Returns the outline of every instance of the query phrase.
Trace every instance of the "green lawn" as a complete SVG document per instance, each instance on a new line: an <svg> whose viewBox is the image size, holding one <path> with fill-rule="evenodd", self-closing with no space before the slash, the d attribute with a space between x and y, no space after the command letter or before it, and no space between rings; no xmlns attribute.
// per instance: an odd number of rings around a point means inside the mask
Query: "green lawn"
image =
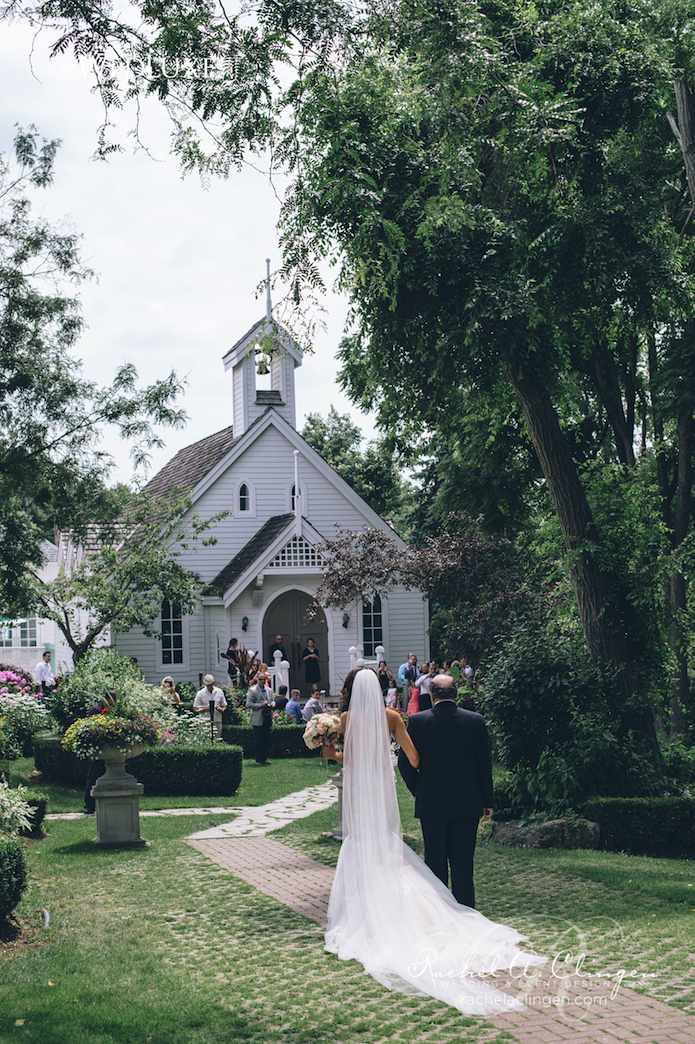
<svg viewBox="0 0 695 1044"><path fill-rule="evenodd" d="M25 946L7 951L0 960L0 1043L63 1044L233 1044L244 1041L272 1044L333 1044L426 1041L436 1044L500 1044L511 1039L486 1020L467 1019L439 1002L387 993L354 962L342 962L324 952L321 928L222 870L184 842L187 834L220 823L220 816L147 819L143 832L152 845L138 850L100 850L93 848L94 820L51 821L46 838L28 848L32 884L20 908ZM638 988L695 1014L695 917L690 892L691 864L586 852L519 851L482 841L476 859L478 906L488 916L516 925L543 953L587 952L586 969L611 973L620 968L634 973ZM228 801L232 805L256 805L326 779L326 770L313 761L278 761L265 770L245 762L242 792ZM286 826L272 836L324 862L335 863L340 845L323 834L335 824L335 807ZM411 798L400 784L404 835L417 849L420 839ZM171 804L222 805L220 798L172 799ZM56 798L76 808L77 792L61 792ZM49 911L50 924L45 927L41 909ZM162 798L142 802L162 807Z"/></svg>

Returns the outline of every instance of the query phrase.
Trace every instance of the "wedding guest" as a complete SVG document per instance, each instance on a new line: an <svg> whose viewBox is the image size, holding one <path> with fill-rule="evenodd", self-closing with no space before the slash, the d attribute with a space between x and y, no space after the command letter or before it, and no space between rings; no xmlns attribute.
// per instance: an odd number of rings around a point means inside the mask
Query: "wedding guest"
<svg viewBox="0 0 695 1044"><path fill-rule="evenodd" d="M460 661L460 671L462 679L466 679L470 681L472 679L473 671L472 667L469 664L467 658L463 656Z"/></svg>
<svg viewBox="0 0 695 1044"><path fill-rule="evenodd" d="M204 687L196 695L193 706L194 712L198 714L209 711L209 702L214 701L214 714L213 719L215 727L216 738L220 741L222 734L222 713L228 706L222 689L216 686L214 676L206 675L203 679Z"/></svg>
<svg viewBox="0 0 695 1044"><path fill-rule="evenodd" d="M247 694L246 705L250 710L250 723L253 729L254 739L254 750L256 765L265 766L270 764L267 759L267 754L269 746L272 715L275 704L270 698L270 694L267 687L268 676L261 670L258 674L256 684L250 687Z"/></svg>
<svg viewBox="0 0 695 1044"><path fill-rule="evenodd" d="M391 678L389 684L386 694L386 707L396 710L398 709L398 691L393 678Z"/></svg>
<svg viewBox="0 0 695 1044"><path fill-rule="evenodd" d="M408 659L408 665L405 670L404 675L407 687L406 695L408 697L407 710L408 715L419 712L419 691L415 686L416 681L420 676L421 672L415 653L410 653Z"/></svg>
<svg viewBox="0 0 695 1044"><path fill-rule="evenodd" d="M301 724L303 723L302 709L299 701L300 695L300 690L294 688L291 692L290 698L285 707L285 713L294 719L296 723Z"/></svg>
<svg viewBox="0 0 695 1044"><path fill-rule="evenodd" d="M284 646L282 641L283 637L282 634L276 634L275 641L270 647L269 654L269 662L274 664L274 654L276 650L280 650L283 660L287 659Z"/></svg>
<svg viewBox="0 0 695 1044"><path fill-rule="evenodd" d="M380 683L383 695L385 695L389 686L389 672L386 663L382 659L377 668L377 677Z"/></svg>
<svg viewBox="0 0 695 1044"><path fill-rule="evenodd" d="M238 639L234 638L230 638L227 651L220 654L221 658L227 661L227 671L230 678L230 682L234 688L239 683L241 670L241 653L238 647Z"/></svg>
<svg viewBox="0 0 695 1044"><path fill-rule="evenodd" d="M305 683L310 684L314 682L319 683L321 680L319 661L320 654L316 647L313 638L308 638L306 647L302 652L302 657L305 667Z"/></svg>
<svg viewBox="0 0 695 1044"><path fill-rule="evenodd" d="M44 695L48 692L52 691L56 686L56 680L51 667L51 650L45 650L42 656L42 660L36 665L35 672L35 681L37 686Z"/></svg>
<svg viewBox="0 0 695 1044"><path fill-rule="evenodd" d="M289 701L287 696L288 688L286 685L281 685L278 690L278 693L275 699L275 705L277 710L284 712Z"/></svg>
<svg viewBox="0 0 695 1044"><path fill-rule="evenodd" d="M308 722L314 715L325 713L325 711L318 697L318 693L313 690L310 697L307 701L303 710L303 715L304 721Z"/></svg>
<svg viewBox="0 0 695 1044"><path fill-rule="evenodd" d="M436 665L433 663L429 664L425 663L423 666L423 672L414 684L419 693L418 702L419 711L429 710L432 705L430 694L430 684L436 673Z"/></svg>
<svg viewBox="0 0 695 1044"><path fill-rule="evenodd" d="M162 695L174 705L178 705L180 702L180 695L176 692L174 680L169 675L162 679L160 688Z"/></svg>

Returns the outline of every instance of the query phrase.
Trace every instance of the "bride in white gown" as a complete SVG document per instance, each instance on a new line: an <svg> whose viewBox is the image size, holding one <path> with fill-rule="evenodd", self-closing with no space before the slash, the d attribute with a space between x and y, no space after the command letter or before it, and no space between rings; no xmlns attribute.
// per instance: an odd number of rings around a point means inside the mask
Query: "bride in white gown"
<svg viewBox="0 0 695 1044"><path fill-rule="evenodd" d="M342 717L345 738L343 784L343 840L329 903L326 948L343 960L356 959L383 986L403 993L430 995L458 1008L462 1013L484 1015L523 1006L492 985L505 969L521 979L529 967L542 964L546 959L520 950L516 945L524 939L514 929L492 922L474 909L460 905L437 877L402 840L394 771L390 749L391 730L414 768L420 759L398 713L385 709L377 676L365 667L355 675L348 711ZM334 748L325 748L325 756L336 758Z"/></svg>

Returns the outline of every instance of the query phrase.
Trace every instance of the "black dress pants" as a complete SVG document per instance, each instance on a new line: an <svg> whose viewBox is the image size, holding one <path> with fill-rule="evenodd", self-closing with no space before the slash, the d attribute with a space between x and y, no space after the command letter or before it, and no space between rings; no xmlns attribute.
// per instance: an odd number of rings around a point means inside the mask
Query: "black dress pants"
<svg viewBox="0 0 695 1044"><path fill-rule="evenodd" d="M254 753L257 764L262 764L266 761L269 747L270 737L271 720L270 716L264 716L262 725L253 725L254 741Z"/></svg>
<svg viewBox="0 0 695 1044"><path fill-rule="evenodd" d="M446 819L421 818L421 826L425 850L424 861L434 874L448 887L449 868L451 872L451 890L458 903L475 909L475 896L473 880L473 863L479 818Z"/></svg>

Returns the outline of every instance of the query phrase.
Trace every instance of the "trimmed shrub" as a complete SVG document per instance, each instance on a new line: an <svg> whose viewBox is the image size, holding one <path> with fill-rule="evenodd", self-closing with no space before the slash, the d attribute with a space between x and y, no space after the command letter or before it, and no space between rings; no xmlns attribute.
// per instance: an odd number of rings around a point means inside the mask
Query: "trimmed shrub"
<svg viewBox="0 0 695 1044"><path fill-rule="evenodd" d="M19 902L27 885L27 867L23 843L16 837L0 836L0 922L7 920Z"/></svg>
<svg viewBox="0 0 695 1044"><path fill-rule="evenodd" d="M126 763L126 769L145 785L147 794L196 795L227 795L235 793L241 780L242 764L242 750L225 744L216 744L207 748L177 746L151 748ZM70 787L83 787L87 776L89 762L78 758L62 748L61 737L49 734L43 734L34 738L34 757L37 768L47 780Z"/></svg>
<svg viewBox="0 0 695 1044"><path fill-rule="evenodd" d="M303 741L304 726L276 725L271 727L268 754L269 758L284 758L315 757L319 756L318 750L310 750ZM227 743L238 745L242 748L245 758L254 758L253 726L245 726L223 726L222 734L223 740Z"/></svg>
<svg viewBox="0 0 695 1044"><path fill-rule="evenodd" d="M690 798L670 797L649 797L645 798L593 798L584 803L582 813L586 818L599 823L601 828L601 848L638 855L695 857L695 800Z"/></svg>
<svg viewBox="0 0 695 1044"><path fill-rule="evenodd" d="M207 748L187 748L176 746L153 748L127 763L126 767L145 787L147 793L152 794L229 796L237 792L242 778L242 751L240 747L219 743Z"/></svg>

